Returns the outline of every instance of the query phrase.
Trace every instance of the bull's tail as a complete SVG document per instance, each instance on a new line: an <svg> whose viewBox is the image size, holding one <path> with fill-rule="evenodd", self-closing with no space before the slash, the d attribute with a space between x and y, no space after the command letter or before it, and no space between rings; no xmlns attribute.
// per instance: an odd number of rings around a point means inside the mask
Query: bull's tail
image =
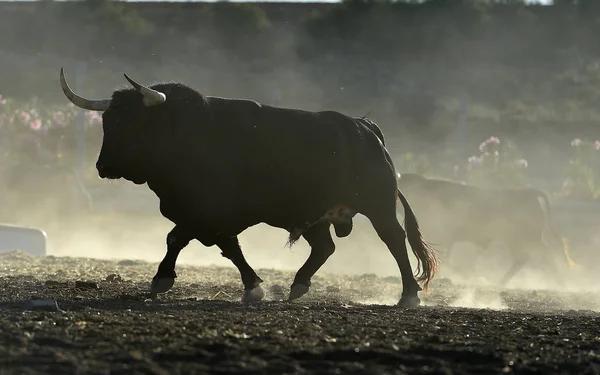
<svg viewBox="0 0 600 375"><path fill-rule="evenodd" d="M555 238L561 242L563 254L565 262L570 269L574 269L579 268L579 265L575 263L572 259L570 255L569 247L567 239L564 237L559 235L552 224L550 217L551 217L549 200L544 192L538 190L538 197L542 199L541 205L545 215L545 222L546 226L551 232L555 237Z"/></svg>
<svg viewBox="0 0 600 375"><path fill-rule="evenodd" d="M403 206L405 214L404 224L407 235L408 241L417 260L417 271L415 275L417 282L424 282L424 289L426 294L429 294L429 285L437 271L439 261L437 255L435 254L436 250L422 238L422 236L417 219L410 205L400 190L397 188L397 194Z"/></svg>

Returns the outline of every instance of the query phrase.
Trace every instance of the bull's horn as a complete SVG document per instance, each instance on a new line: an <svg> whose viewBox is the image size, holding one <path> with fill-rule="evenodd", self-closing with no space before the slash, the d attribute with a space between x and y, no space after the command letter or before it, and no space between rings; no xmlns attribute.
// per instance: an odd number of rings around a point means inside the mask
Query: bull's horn
<svg viewBox="0 0 600 375"><path fill-rule="evenodd" d="M132 86L139 92L143 95L143 100L144 104L148 107L160 104L166 102L166 95L163 93L156 90L151 89L136 82L132 79L125 73L124 74L125 77Z"/></svg>
<svg viewBox="0 0 600 375"><path fill-rule="evenodd" d="M112 99L100 100L90 100L76 94L68 85L64 76L64 72L61 66L60 75L60 81L62 89L67 98L76 106L84 109L98 111L106 111L109 107Z"/></svg>

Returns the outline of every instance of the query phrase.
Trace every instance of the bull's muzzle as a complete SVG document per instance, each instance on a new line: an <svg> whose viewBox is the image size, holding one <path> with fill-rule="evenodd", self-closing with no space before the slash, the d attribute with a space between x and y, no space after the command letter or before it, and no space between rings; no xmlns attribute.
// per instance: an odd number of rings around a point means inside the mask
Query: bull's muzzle
<svg viewBox="0 0 600 375"><path fill-rule="evenodd" d="M96 168L98 172L99 177L102 178L106 178L107 176L106 170L104 165L98 162L96 164Z"/></svg>

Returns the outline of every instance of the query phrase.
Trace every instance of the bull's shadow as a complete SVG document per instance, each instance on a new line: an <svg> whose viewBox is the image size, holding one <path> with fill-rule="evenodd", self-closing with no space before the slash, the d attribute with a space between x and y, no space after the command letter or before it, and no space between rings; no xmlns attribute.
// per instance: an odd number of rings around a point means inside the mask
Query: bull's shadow
<svg viewBox="0 0 600 375"><path fill-rule="evenodd" d="M510 260L510 265L498 281L499 286L506 286L527 263L546 270L545 272L553 277L560 286L564 286L565 282L561 267L556 260L557 255L563 256L567 268L575 268L576 264L571 260L566 242L553 228L550 215L550 206L546 194L538 189L528 188L516 189L494 188L486 188L453 181L429 178L420 175L407 173L399 175L399 187L410 201L426 239L435 246L445 251L443 264L447 269L452 270L448 262L450 255L455 253L458 243L469 244L478 249L472 256L491 255L489 251L496 251L502 244ZM474 258L471 262L463 261L470 274L477 274L476 263Z"/></svg>

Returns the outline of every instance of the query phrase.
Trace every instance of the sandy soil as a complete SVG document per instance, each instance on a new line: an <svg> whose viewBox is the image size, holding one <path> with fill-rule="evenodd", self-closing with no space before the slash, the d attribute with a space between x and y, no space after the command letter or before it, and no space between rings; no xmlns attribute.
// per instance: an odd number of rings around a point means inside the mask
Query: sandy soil
<svg viewBox="0 0 600 375"><path fill-rule="evenodd" d="M226 267L177 266L178 278L172 291L153 301L147 299L149 281L156 270L156 263L126 260L117 261L62 257L32 257L19 251L0 255L0 373L5 374L137 374L243 373L396 374L418 373L441 374L494 373L543 374L600 374L600 294L595 292L565 293L542 290L500 290L492 288L471 288L442 278L435 281L431 294L422 296L423 306L405 311L394 306L402 286L398 278L372 275L342 276L320 272L314 278L314 285L308 295L291 303L285 301L294 273L265 269L256 270L265 281L266 301L248 306L240 305L241 287L237 270Z"/></svg>

